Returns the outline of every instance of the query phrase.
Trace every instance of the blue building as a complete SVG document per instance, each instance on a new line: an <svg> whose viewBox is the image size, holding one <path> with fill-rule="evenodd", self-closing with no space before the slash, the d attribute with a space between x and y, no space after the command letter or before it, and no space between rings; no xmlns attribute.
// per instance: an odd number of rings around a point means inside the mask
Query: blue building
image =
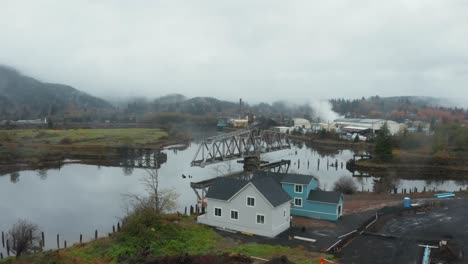
<svg viewBox="0 0 468 264"><path fill-rule="evenodd" d="M330 220L333 221L337 221L342 216L343 210L343 196L341 192L323 191L318 188L318 179L310 175L277 173L267 172L255 172L254 177L272 177L279 183L292 199L291 215Z"/></svg>

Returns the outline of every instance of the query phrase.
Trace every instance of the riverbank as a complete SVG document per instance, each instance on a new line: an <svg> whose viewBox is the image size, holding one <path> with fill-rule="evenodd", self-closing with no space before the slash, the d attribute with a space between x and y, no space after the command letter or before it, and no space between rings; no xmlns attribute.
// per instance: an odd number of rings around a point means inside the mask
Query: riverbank
<svg viewBox="0 0 468 264"><path fill-rule="evenodd" d="M43 129L31 130L0 130L0 174L21 170L59 167L66 163L72 163L77 162L85 164L100 165L113 165L129 152L133 152L143 149L149 149L157 151L164 146L176 143L188 141L189 139L184 136L178 135L171 135L160 129L129 128L125 129L78 129L56 130Z"/></svg>
<svg viewBox="0 0 468 264"><path fill-rule="evenodd" d="M403 179L435 179L446 180L444 179L460 180L467 179L468 175L468 159L462 155L448 155L444 156L402 152L396 151L392 160L387 162L382 162L372 159L358 160L348 168L350 169L375 176L396 176Z"/></svg>
<svg viewBox="0 0 468 264"><path fill-rule="evenodd" d="M255 243L245 243L220 235L211 228L196 223L193 216L171 215L165 215L162 219L152 224L152 228L143 229L139 226L132 226L131 222L124 225L121 232L117 232L109 237L59 250L51 250L17 259L11 258L1 261L0 263L18 264L33 263L138 263L167 263L161 259L176 259L182 257L193 259L200 255L205 259L212 259L214 263L225 263L220 260L225 259L227 256L238 260L231 263L256 263L253 257L271 260L285 255L291 261L295 263L318 263L321 256L330 258L333 256L315 252L310 252L301 247L293 247Z"/></svg>

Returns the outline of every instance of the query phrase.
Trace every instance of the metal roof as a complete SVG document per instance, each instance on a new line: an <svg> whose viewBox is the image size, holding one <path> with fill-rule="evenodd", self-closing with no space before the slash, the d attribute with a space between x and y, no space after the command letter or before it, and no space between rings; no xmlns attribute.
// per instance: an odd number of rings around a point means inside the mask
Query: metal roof
<svg viewBox="0 0 468 264"><path fill-rule="evenodd" d="M312 175L286 173L268 172L266 171L255 171L254 174L253 179L264 177L268 177L272 178L278 183L283 183L302 184L309 184L313 179L317 179Z"/></svg>

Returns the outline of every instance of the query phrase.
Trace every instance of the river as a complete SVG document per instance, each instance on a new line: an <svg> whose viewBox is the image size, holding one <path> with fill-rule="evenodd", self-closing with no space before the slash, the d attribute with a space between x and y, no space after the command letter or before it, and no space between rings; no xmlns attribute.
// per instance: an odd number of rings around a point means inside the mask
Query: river
<svg viewBox="0 0 468 264"><path fill-rule="evenodd" d="M128 201L126 194L145 194L145 189L142 180L148 173L143 169L135 169L77 164L68 164L59 169L39 170L40 171L27 170L0 176L0 231L6 231L20 218L27 219L37 224L46 234L46 248L56 248L56 235L60 233L61 247L66 239L69 245L77 242L81 233L85 240L91 240L94 236L94 230L98 230L99 236L105 236L112 231L112 225L116 225L120 218L125 212ZM195 192L190 188L190 183L211 178L218 175L241 170L243 166L235 161L207 166L205 168L191 167L190 163L199 145L194 141L185 150L163 150L167 155L167 160L158 171L160 180L160 187L164 189L173 189L179 196L177 201L178 211L183 212L185 207L196 204ZM321 152L299 143L290 149L264 154L261 158L268 161L275 161L281 159L292 159L290 172L315 175L319 180L319 184L322 189L331 190L335 182L342 176L351 176L350 172L340 166L353 156L352 150ZM455 191L468 186L466 182L451 181L399 180L399 192L404 188L410 189L416 187L420 192L425 186L426 190ZM353 177L360 191L372 191L374 177ZM326 166L337 161L339 167Z"/></svg>

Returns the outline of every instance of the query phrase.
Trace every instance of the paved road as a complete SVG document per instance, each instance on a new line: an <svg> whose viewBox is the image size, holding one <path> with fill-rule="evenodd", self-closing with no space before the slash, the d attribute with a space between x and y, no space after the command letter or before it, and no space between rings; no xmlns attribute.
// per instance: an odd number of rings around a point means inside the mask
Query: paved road
<svg viewBox="0 0 468 264"><path fill-rule="evenodd" d="M375 231L380 234L388 235L398 237L396 238L386 238L371 236L359 236L341 252L339 263L408 263L421 263L422 249L417 244L435 243L443 239L448 239L450 243L457 245L461 248L463 252L468 252L468 206L466 205L468 198L456 198L448 200L444 200L442 205L434 208L430 211L425 213L410 214L392 217ZM468 263L467 259L451 263Z"/></svg>

